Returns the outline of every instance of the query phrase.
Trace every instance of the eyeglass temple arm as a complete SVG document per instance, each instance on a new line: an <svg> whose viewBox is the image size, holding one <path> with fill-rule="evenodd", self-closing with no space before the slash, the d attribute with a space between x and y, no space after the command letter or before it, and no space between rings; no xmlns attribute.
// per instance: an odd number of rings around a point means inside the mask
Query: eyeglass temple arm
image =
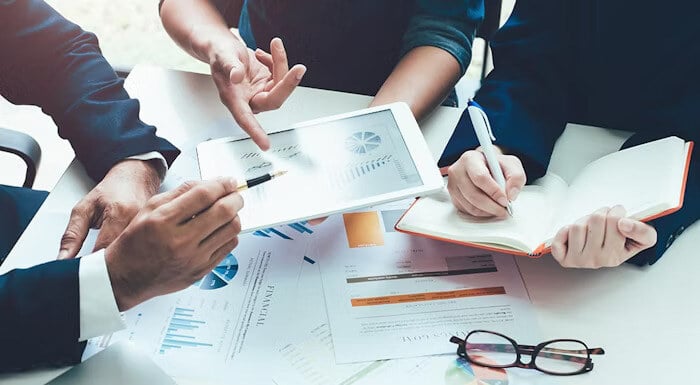
<svg viewBox="0 0 700 385"><path fill-rule="evenodd" d="M605 354L603 348L593 348L582 350L559 349L555 348L550 348L546 347L540 350L543 351L555 353L574 354L583 354L585 353L599 355ZM536 347L533 346L519 345L520 348L524 347L532 350Z"/></svg>

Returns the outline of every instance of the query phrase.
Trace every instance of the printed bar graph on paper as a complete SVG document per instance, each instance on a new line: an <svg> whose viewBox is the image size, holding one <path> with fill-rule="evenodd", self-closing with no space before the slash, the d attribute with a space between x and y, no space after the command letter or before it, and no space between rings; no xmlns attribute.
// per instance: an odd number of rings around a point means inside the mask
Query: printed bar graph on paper
<svg viewBox="0 0 700 385"><path fill-rule="evenodd" d="M196 335L193 335L197 329L206 325L206 321L196 319L194 309L176 307L171 317L164 337L161 343L159 353L164 354L171 349L176 349L200 347L210 347L214 345L209 343L197 341Z"/></svg>
<svg viewBox="0 0 700 385"><path fill-rule="evenodd" d="M281 228L266 228L268 229L263 229L253 232L254 236L269 238L276 236L283 239L289 240L293 240L294 237L282 231L281 232ZM289 224L286 226L292 229L301 234L313 234L313 230L306 226L308 222L303 220L302 222L298 222Z"/></svg>
<svg viewBox="0 0 700 385"><path fill-rule="evenodd" d="M288 226L302 234L304 233L313 234L313 230L305 226L308 223L305 221L301 221L303 222L292 223L288 225Z"/></svg>
<svg viewBox="0 0 700 385"><path fill-rule="evenodd" d="M181 316L188 317L192 317L192 314L193 310L189 309L182 308L176 307L174 313L175 316L178 317L183 317Z"/></svg>
<svg viewBox="0 0 700 385"><path fill-rule="evenodd" d="M263 229L255 231L252 235L259 236L269 238L271 238L273 234L281 238L289 240L292 240L293 238L289 236L274 228L266 228L268 229Z"/></svg>

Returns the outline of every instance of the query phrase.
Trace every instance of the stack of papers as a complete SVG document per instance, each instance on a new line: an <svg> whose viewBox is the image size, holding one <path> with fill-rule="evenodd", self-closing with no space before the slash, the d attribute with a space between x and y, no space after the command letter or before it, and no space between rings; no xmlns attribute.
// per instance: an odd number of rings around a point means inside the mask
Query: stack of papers
<svg viewBox="0 0 700 385"><path fill-rule="evenodd" d="M448 342L451 335L463 337L471 330L481 328L501 332L523 341L539 342L536 323L526 290L512 256L491 253L411 236L394 231L393 225L411 202L401 201L366 210L329 217L323 224L315 226L302 222L261 230L242 236L239 245L209 274L186 290L150 300L124 313L127 329L113 334L90 340L83 359L118 341L129 340L145 352L167 373L177 379L214 383L246 383L287 385L424 383L469 384L469 379L514 384L516 374L472 366L455 354L456 346Z"/></svg>

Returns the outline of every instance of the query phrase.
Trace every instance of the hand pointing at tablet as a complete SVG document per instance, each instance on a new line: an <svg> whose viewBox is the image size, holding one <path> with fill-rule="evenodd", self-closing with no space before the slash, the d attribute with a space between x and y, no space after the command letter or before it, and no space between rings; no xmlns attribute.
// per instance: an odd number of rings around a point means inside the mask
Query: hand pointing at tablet
<svg viewBox="0 0 700 385"><path fill-rule="evenodd" d="M218 50L213 50L209 55L209 60L212 72L212 77L219 92L220 99L240 126L262 150L267 150L271 146L264 130L254 116L255 113L279 108L300 82L306 70L305 66L297 65L289 69L286 52L281 39L275 37L270 44L271 54L259 49L255 52L245 47L241 42L237 42L229 47Z"/></svg>
<svg viewBox="0 0 700 385"><path fill-rule="evenodd" d="M169 1L161 2L160 14L164 26L172 38L192 56L208 64L221 100L239 126L250 136L260 149L267 150L270 144L266 133L255 117L256 113L279 108L300 82L306 71L304 65L295 65L289 69L286 51L281 39L273 38L269 44L270 52L249 49L243 41L228 28L221 15L212 2L204 0L196 1ZM259 47L266 47L267 41L257 41Z"/></svg>

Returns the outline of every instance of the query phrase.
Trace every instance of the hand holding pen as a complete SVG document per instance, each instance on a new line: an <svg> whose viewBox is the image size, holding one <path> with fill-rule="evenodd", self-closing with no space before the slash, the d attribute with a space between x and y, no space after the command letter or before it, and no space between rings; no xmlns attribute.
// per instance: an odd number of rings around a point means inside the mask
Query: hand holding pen
<svg viewBox="0 0 700 385"><path fill-rule="evenodd" d="M477 103L469 101L468 111L477 137L481 146L477 149L465 152L448 170L448 190L454 204L458 210L477 217L499 217L504 218L513 213L510 203L515 200L525 183L526 177L521 161L517 157L510 155L504 155L501 150L491 142L495 139L486 115Z"/></svg>

